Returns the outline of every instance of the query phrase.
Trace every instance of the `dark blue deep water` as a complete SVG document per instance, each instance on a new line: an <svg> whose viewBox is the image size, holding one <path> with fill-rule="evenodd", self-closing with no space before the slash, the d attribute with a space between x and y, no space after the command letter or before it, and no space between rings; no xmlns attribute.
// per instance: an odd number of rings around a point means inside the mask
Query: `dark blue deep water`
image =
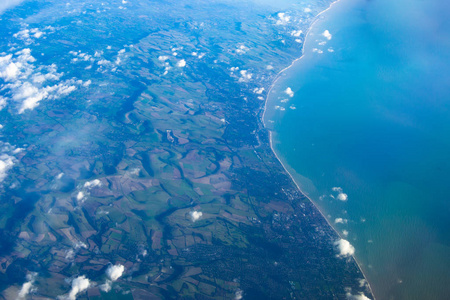
<svg viewBox="0 0 450 300"><path fill-rule="evenodd" d="M356 248L355 255L367 276L378 299L450 299L450 20L450 2L442 0L342 0L325 13L313 27L306 41L304 58L284 73L270 94L265 119L267 126L274 130L274 148L303 189L319 207L340 234ZM291 98L284 92L289 86L295 95ZM346 202L337 199L340 192L347 195ZM331 36L321 34L329 30Z"/></svg>

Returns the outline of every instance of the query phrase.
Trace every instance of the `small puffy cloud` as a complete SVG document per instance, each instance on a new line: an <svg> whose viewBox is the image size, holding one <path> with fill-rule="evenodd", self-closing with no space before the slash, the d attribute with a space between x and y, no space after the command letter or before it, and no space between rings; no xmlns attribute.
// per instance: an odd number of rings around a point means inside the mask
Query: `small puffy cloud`
<svg viewBox="0 0 450 300"><path fill-rule="evenodd" d="M65 299L70 300L75 300L78 294L83 292L87 290L90 286L90 282L88 278L87 278L83 275L84 276L79 276L72 281L72 287L69 293Z"/></svg>
<svg viewBox="0 0 450 300"><path fill-rule="evenodd" d="M334 244L339 252L338 256L341 257L346 257L351 256L355 253L355 249L348 241L344 239L337 240Z"/></svg>
<svg viewBox="0 0 450 300"><path fill-rule="evenodd" d="M235 51L235 52L239 54L243 54L250 50L249 48L244 45L239 45Z"/></svg>
<svg viewBox="0 0 450 300"><path fill-rule="evenodd" d="M312 51L318 53L318 54L322 54L323 52L323 50L317 48L313 48Z"/></svg>
<svg viewBox="0 0 450 300"><path fill-rule="evenodd" d="M339 192L339 193L343 191L344 190L340 187L333 187L332 190L334 192Z"/></svg>
<svg viewBox="0 0 450 300"><path fill-rule="evenodd" d="M278 18L277 22L276 20L276 25L285 25L289 23L291 17L282 12L281 12L277 14Z"/></svg>
<svg viewBox="0 0 450 300"><path fill-rule="evenodd" d="M331 40L332 38L332 34L327 30L326 30L322 33L322 37L323 35L326 39Z"/></svg>
<svg viewBox="0 0 450 300"><path fill-rule="evenodd" d="M275 68L271 65L267 65L266 68L268 70L272 70Z"/></svg>
<svg viewBox="0 0 450 300"><path fill-rule="evenodd" d="M41 31L37 28L34 28L30 29L24 29L12 35L14 37L24 42L28 45L32 43L33 43L33 38L36 39L37 39L43 36L45 33Z"/></svg>
<svg viewBox="0 0 450 300"><path fill-rule="evenodd" d="M328 52L333 53L334 51L335 50L331 47L327 49Z"/></svg>
<svg viewBox="0 0 450 300"><path fill-rule="evenodd" d="M16 157L14 155L20 152L22 148L16 148L8 143L4 143L0 141L0 183L4 181L4 180L7 176L8 173L17 161Z"/></svg>
<svg viewBox="0 0 450 300"><path fill-rule="evenodd" d="M235 293L235 295L234 300L239 300L243 299L243 291L240 289L238 289Z"/></svg>
<svg viewBox="0 0 450 300"><path fill-rule="evenodd" d="M178 61L176 65L178 67L182 68L186 66L186 61L183 59L182 59Z"/></svg>
<svg viewBox="0 0 450 300"><path fill-rule="evenodd" d="M107 60L103 59L101 60L100 60L96 63L101 66L106 66L111 64L111 62Z"/></svg>
<svg viewBox="0 0 450 300"><path fill-rule="evenodd" d="M65 252L65 259L69 261L73 260L75 256L75 253L73 249L69 249L69 250Z"/></svg>
<svg viewBox="0 0 450 300"><path fill-rule="evenodd" d="M249 81L252 77L254 75L250 73L246 70L241 70L240 73L241 77L239 78L239 82L245 82Z"/></svg>
<svg viewBox="0 0 450 300"><path fill-rule="evenodd" d="M203 213L199 211L191 211L190 214L192 221L194 222L198 220L202 217Z"/></svg>
<svg viewBox="0 0 450 300"><path fill-rule="evenodd" d="M122 276L125 269L123 265L118 264L109 266L106 272L108 279L105 281L106 282L98 287L103 291L107 293L111 291L112 285L113 282L116 281Z"/></svg>
<svg viewBox="0 0 450 300"><path fill-rule="evenodd" d="M79 276L75 278L72 280L71 289L68 294L62 296L58 296L57 299L64 300L76 300L78 294L79 294L87 290L91 285L90 280L83 275L84 276Z"/></svg>
<svg viewBox="0 0 450 300"><path fill-rule="evenodd" d="M337 223L344 224L345 224L349 221L346 219L340 218L336 218L334 222L336 223L334 224L339 224Z"/></svg>
<svg viewBox="0 0 450 300"><path fill-rule="evenodd" d="M252 91L257 94L262 94L263 93L265 89L263 87L261 88L256 88Z"/></svg>
<svg viewBox="0 0 450 300"><path fill-rule="evenodd" d="M100 290L102 290L102 291L107 293L111 291L112 286L112 282L110 280L106 280L105 283L99 286Z"/></svg>
<svg viewBox="0 0 450 300"><path fill-rule="evenodd" d="M313 11L309 8L305 8L304 11L305 13L309 13Z"/></svg>
<svg viewBox="0 0 450 300"><path fill-rule="evenodd" d="M342 192L338 194L337 199L344 202L348 200L348 195L344 193L343 194Z"/></svg>
<svg viewBox="0 0 450 300"><path fill-rule="evenodd" d="M74 248L76 249L85 248L83 249L88 249L88 247L85 243L80 241L76 241L73 245Z"/></svg>
<svg viewBox="0 0 450 300"><path fill-rule="evenodd" d="M14 157L10 156L7 154L1 154L0 157L0 182L2 182L6 177L9 170L13 167L15 159Z"/></svg>
<svg viewBox="0 0 450 300"><path fill-rule="evenodd" d="M295 30L291 32L291 36L298 37L300 37L303 32L302 30Z"/></svg>
<svg viewBox="0 0 450 300"><path fill-rule="evenodd" d="M85 198L85 194L81 191L79 191L76 196L77 201L82 202L83 202L83 201Z"/></svg>
<svg viewBox="0 0 450 300"><path fill-rule="evenodd" d="M290 87L289 87L284 91L285 93L286 94L290 97L292 98L294 95L294 93Z"/></svg>
<svg viewBox="0 0 450 300"><path fill-rule="evenodd" d="M363 294L365 293L360 293L356 295L352 295L351 291L348 291L346 294L346 298L349 300L372 300Z"/></svg>
<svg viewBox="0 0 450 300"><path fill-rule="evenodd" d="M360 279L359 282L359 287L364 287L367 283L366 279L362 278L364 279Z"/></svg>
<svg viewBox="0 0 450 300"><path fill-rule="evenodd" d="M296 107L293 105L292 104L289 108L292 110L296 110Z"/></svg>
<svg viewBox="0 0 450 300"><path fill-rule="evenodd" d="M113 265L109 266L106 272L107 277L113 282L117 280L122 276L125 269L123 265L117 264L118 265Z"/></svg>
<svg viewBox="0 0 450 300"><path fill-rule="evenodd" d="M84 187L90 189L88 188L93 188L99 186L101 186L101 181L98 179L94 179L96 180L89 181L84 184Z"/></svg>
<svg viewBox="0 0 450 300"><path fill-rule="evenodd" d="M27 274L26 278L27 280L22 286L20 290L16 299L17 300L19 300L26 299L29 294L36 291L37 289L33 286L34 282L37 275L38 274L34 272L32 273Z"/></svg>
<svg viewBox="0 0 450 300"><path fill-rule="evenodd" d="M349 233L347 230L343 230L342 233L345 237L347 237Z"/></svg>

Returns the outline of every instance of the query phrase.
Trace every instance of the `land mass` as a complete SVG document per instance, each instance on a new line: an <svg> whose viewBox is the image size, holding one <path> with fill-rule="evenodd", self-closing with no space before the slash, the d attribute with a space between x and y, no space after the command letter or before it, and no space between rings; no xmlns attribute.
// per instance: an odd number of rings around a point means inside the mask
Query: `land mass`
<svg viewBox="0 0 450 300"><path fill-rule="evenodd" d="M68 293L71 287L68 279L83 275L93 282L80 297L132 299L219 299L344 299L360 293L371 294L368 285L360 282L364 277L353 258L340 256L334 244L339 237L308 198L300 192L272 151L268 132L261 120L266 93L280 71L301 54L304 35L318 13L328 7L332 1L317 1L304 7L288 6L282 9L250 2L218 1L174 1L101 5L96 1L68 5L49 0L44 4L38 1L25 4L3 14L0 30L10 43L0 50L12 55L10 59L26 60L27 80L38 90L46 87L33 76L51 74L74 88L52 100L48 96L31 109L27 102L12 101L0 112L4 125L2 133L15 164L3 181L1 193L0 272L2 297L12 300L31 271L37 274L33 282L36 298L54 298ZM114 293L100 289L110 263L125 266L123 277L111 285ZM2 93L11 99L20 99L14 86L4 83ZM27 28L38 28L42 34L20 38L25 23Z"/></svg>

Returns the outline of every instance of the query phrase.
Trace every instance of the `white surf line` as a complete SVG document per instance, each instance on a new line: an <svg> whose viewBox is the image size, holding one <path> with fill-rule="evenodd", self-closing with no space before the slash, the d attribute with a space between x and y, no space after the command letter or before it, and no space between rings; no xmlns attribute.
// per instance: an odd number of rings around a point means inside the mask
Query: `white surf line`
<svg viewBox="0 0 450 300"><path fill-rule="evenodd" d="M263 125L267 128L265 122L265 116L267 109L268 101L272 90L280 78L282 73L293 67L295 63L303 58L307 39L313 27L319 19L321 15L329 10L336 4L342 0L337 0L332 2L329 7L318 14L313 22L310 26L307 31L302 49L302 55L298 58L293 61L289 66L283 69L277 74L275 79L268 91L266 99L263 113L262 117L262 121ZM279 157L273 146L273 140L272 131L268 129L269 133L269 139L270 147L273 152L285 171L287 172L299 191L310 201L319 212L331 228L336 232L338 236L342 239L344 238L339 231L334 228L331 223L328 219L313 200L305 193L301 189L299 185L293 176L288 170L285 165ZM374 299L376 299L371 286L360 264L357 260L354 254L352 256L359 269L363 276Z"/></svg>

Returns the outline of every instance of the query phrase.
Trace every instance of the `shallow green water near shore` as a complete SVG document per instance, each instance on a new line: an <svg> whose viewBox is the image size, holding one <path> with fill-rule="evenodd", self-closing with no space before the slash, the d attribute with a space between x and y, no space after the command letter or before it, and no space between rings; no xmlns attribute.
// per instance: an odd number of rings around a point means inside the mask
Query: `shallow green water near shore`
<svg viewBox="0 0 450 300"><path fill-rule="evenodd" d="M297 179L303 189L329 218L339 232L355 246L357 256L378 299L450 299L450 175L450 40L448 15L450 11L450 5L444 1L387 1L343 0L322 16L321 20L316 23L306 41L304 57L285 73L275 86L269 99L266 117L266 125L274 129L274 146L280 157ZM340 190L349 197L346 201L337 200ZM291 99L285 91L289 86L295 94ZM331 35L323 34L326 29Z"/></svg>

